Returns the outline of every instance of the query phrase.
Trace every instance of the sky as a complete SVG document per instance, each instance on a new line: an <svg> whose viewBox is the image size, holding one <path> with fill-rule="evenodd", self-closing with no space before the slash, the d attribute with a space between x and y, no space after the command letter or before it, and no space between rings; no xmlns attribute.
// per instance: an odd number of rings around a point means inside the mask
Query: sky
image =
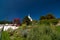
<svg viewBox="0 0 60 40"><path fill-rule="evenodd" d="M13 20L15 18L20 18L21 20L26 16L29 14L31 15L32 19L38 20L40 17L40 16L45 15L48 13L51 13L58 18L60 18L60 0L0 0L0 20L5 20L3 19L8 18L8 20Z"/></svg>

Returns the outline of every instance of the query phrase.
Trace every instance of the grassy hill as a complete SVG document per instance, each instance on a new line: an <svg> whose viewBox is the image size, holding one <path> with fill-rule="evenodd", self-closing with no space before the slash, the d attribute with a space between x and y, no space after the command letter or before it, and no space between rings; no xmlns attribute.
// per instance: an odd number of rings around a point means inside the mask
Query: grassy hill
<svg viewBox="0 0 60 40"><path fill-rule="evenodd" d="M9 31L3 32L2 33L2 39L5 40L60 40L60 26L56 26L56 25L58 21L56 20L41 20L41 21L34 23L33 23L29 25L28 26L24 24L22 26L21 25L19 29L12 31L12 29L7 30Z"/></svg>

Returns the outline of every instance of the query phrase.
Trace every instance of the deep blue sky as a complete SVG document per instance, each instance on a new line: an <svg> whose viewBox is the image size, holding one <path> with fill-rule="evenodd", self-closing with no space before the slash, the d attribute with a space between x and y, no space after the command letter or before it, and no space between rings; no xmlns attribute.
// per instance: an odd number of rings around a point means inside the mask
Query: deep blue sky
<svg viewBox="0 0 60 40"><path fill-rule="evenodd" d="M0 20L4 20L7 16L9 21L10 20L11 20L15 18L21 18L19 19L25 18L23 17L29 14L31 14L31 17L34 19L38 20L40 16L45 15L50 12L54 14L52 15L55 15L58 19L60 16L60 0L0 0Z"/></svg>

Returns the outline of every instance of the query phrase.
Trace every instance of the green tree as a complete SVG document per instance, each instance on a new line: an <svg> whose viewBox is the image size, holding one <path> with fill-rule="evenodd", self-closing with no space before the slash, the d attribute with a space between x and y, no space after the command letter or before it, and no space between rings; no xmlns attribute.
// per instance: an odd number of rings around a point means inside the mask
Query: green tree
<svg viewBox="0 0 60 40"><path fill-rule="evenodd" d="M47 19L46 18L45 16L41 16L40 19L41 20Z"/></svg>
<svg viewBox="0 0 60 40"><path fill-rule="evenodd" d="M25 16L22 23L25 24L26 22L27 25L31 24L31 22L29 18L27 17L29 16Z"/></svg>
<svg viewBox="0 0 60 40"><path fill-rule="evenodd" d="M55 16L50 13L46 15L46 18L49 19L56 19Z"/></svg>
<svg viewBox="0 0 60 40"><path fill-rule="evenodd" d="M50 13L44 16L42 16L41 15L40 20L51 19L56 19L55 16Z"/></svg>

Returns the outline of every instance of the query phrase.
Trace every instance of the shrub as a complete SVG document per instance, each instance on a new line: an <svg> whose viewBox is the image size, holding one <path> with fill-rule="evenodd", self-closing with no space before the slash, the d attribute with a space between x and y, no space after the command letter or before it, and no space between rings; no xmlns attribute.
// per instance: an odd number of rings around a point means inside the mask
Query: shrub
<svg viewBox="0 0 60 40"><path fill-rule="evenodd" d="M42 25L38 25L40 26L37 26L31 29L31 30L27 38L27 40L60 40L60 36L59 32L55 31L57 30L51 29L51 26ZM52 25L52 27L53 27L53 26Z"/></svg>

